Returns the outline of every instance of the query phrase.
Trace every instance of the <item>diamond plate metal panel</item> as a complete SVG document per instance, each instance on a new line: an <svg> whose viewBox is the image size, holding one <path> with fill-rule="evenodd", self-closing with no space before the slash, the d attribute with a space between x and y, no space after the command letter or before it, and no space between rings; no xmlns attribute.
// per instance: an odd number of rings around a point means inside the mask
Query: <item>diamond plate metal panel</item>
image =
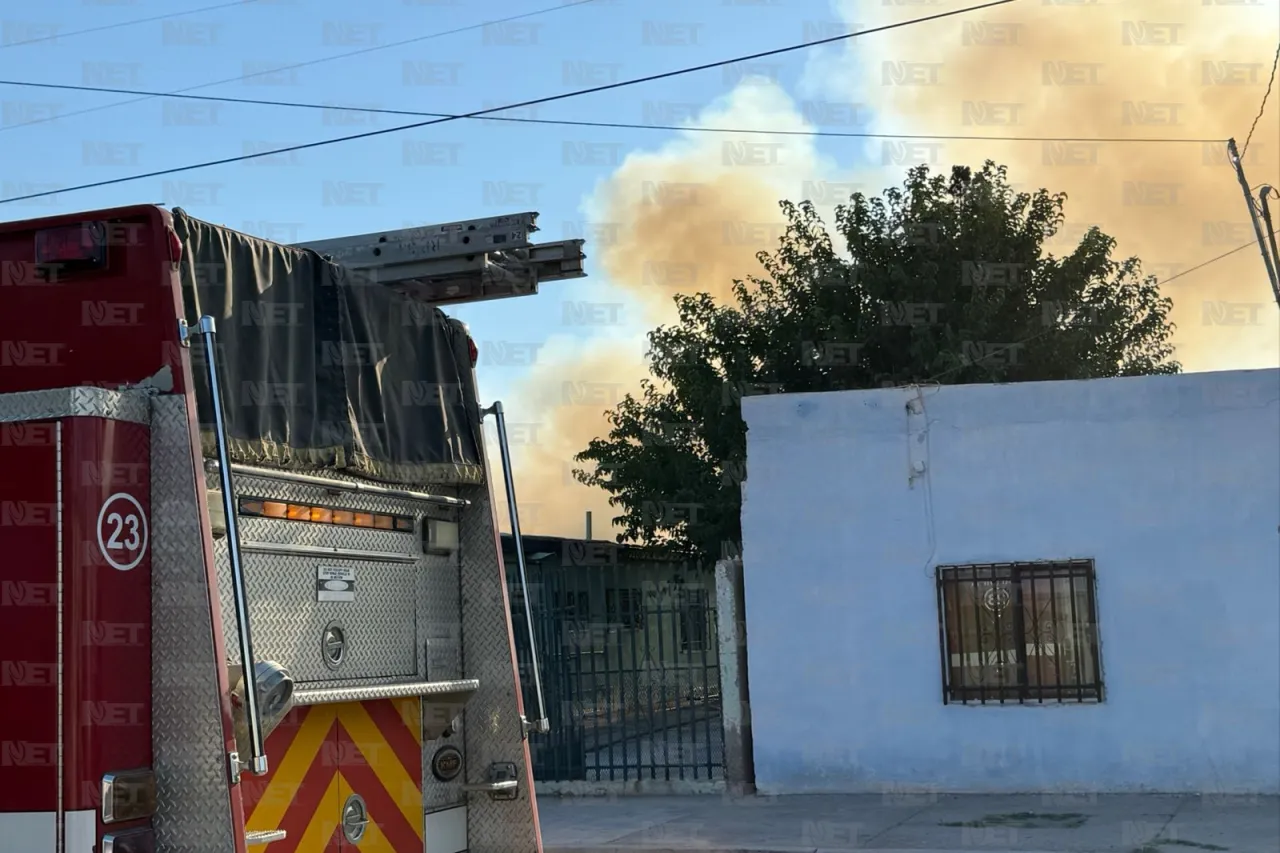
<svg viewBox="0 0 1280 853"><path fill-rule="evenodd" d="M235 849L217 680L213 675L223 663L215 658L202 552L198 545L202 535L184 396L159 396L152 400L152 508L153 638L153 742L158 808L154 821L158 850L168 853L213 853Z"/></svg>
<svg viewBox="0 0 1280 853"><path fill-rule="evenodd" d="M518 709L519 686L517 682L510 611L497 546L497 532L490 491L487 486L463 488L459 495L473 502L461 520L463 657L465 677L479 679L480 687L465 711L466 775L468 783L484 783L489 765L499 762L515 763L520 783L519 799L511 801L492 801L485 793L468 796L468 832L471 853L493 853L511 851L530 853L540 849L535 820L535 802L527 750Z"/></svg>
<svg viewBox="0 0 1280 853"><path fill-rule="evenodd" d="M246 517L240 517L241 543L259 542L354 549L411 557L417 562L422 556L419 538L414 533L339 526L299 521ZM331 504L340 502L331 500Z"/></svg>
<svg viewBox="0 0 1280 853"><path fill-rule="evenodd" d="M421 646L423 653L422 663L428 680L450 680L462 677L462 643L460 569L456 557L425 556L422 570L419 575L420 615L423 625Z"/></svg>
<svg viewBox="0 0 1280 853"><path fill-rule="evenodd" d="M417 676L414 570L413 566L360 562L344 559L244 553L242 557L247 586L254 650L260 660L273 660L283 664L298 685L341 679L403 680ZM316 602L316 568L323 565L355 568L356 600L345 602ZM235 628L227 542L224 538L215 544L215 556L219 570L219 589L227 631ZM321 654L322 637L327 625L340 622L347 639L346 658L337 670L328 668ZM227 649L233 660L238 663L238 653ZM282 527L290 522L274 522Z"/></svg>
<svg viewBox="0 0 1280 853"><path fill-rule="evenodd" d="M316 607L314 592L315 565L333 564L357 566L356 597L359 605L365 578L392 569L403 573L396 607L408 606L409 614L388 611L375 615L371 624L382 657L359 669L354 658L337 671L327 669L312 676L294 668L290 661L278 658L299 681L307 681L310 686L339 687L358 683L401 681L408 677L436 681L457 679L462 673L457 639L459 596L456 565L450 559L421 553L421 517L452 518L458 510L388 496L353 493L334 494L321 487L237 474L234 481L237 494L273 500L308 502L360 511L387 512L413 516L419 520L413 534L268 519L241 518L241 542L253 541L335 547L412 555L417 559L413 565L355 562L322 556L290 557L250 553L243 555L252 590L258 575L273 583L284 583L277 576L282 559L305 562L311 586L306 593L297 588L292 595L307 595L304 606ZM220 585L227 631L234 628L234 614L230 610L229 563L224 539L217 544ZM251 603L256 646L265 658L269 644L280 646L276 639L262 636L273 629L260 627L256 601ZM376 677L372 675L391 656L408 655L410 663L397 665L397 675ZM306 637L292 641L310 655L326 622L317 621ZM417 629L407 643L399 633L406 624ZM351 603L323 603L349 614ZM431 492L454 497L454 490L436 486ZM334 482L359 481L349 476L332 476ZM215 476L205 477L210 488L218 485ZM275 590L268 595L287 602ZM330 479L328 472L315 472Z"/></svg>
<svg viewBox="0 0 1280 853"><path fill-rule="evenodd" d="M99 387L77 386L75 387L15 393L0 395L0 422L10 422L53 419L69 417L94 417L143 424L148 424L151 419L148 396L138 391L115 391Z"/></svg>
<svg viewBox="0 0 1280 853"><path fill-rule="evenodd" d="M419 576L419 611L422 616L422 665L431 680L461 678L463 673L460 574L459 554L450 556L424 555L424 569ZM424 811L429 812L465 804L466 796L461 787L465 780L466 752L460 716L456 728L449 735L423 741L422 795ZM436 778L431 769L432 758L444 746L456 746L463 754L464 770L453 781L443 782ZM424 725L442 710L425 703L423 710ZM457 512L434 510L429 514L435 517L457 519ZM466 508L461 513L475 512L474 508Z"/></svg>

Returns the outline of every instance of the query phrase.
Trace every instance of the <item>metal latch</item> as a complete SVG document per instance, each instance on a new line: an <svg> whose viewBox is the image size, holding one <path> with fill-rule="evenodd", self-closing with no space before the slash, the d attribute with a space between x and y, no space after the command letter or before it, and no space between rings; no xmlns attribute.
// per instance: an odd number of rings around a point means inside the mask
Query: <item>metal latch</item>
<svg viewBox="0 0 1280 853"><path fill-rule="evenodd" d="M550 732L549 720L545 718L531 722L527 717L521 715L520 719L523 739L527 739L530 732L535 732L541 734L546 734Z"/></svg>
<svg viewBox="0 0 1280 853"><path fill-rule="evenodd" d="M488 793L491 799L496 801L511 800L517 799L519 795L519 784L517 770L515 763L498 762L491 765L487 773L488 782L471 784L464 784L461 789L467 792L479 792Z"/></svg>
<svg viewBox="0 0 1280 853"><path fill-rule="evenodd" d="M354 845L359 843L363 839L370 821L367 807L362 797L357 794L352 794L347 800L343 808L341 819L341 824L344 836L348 842Z"/></svg>

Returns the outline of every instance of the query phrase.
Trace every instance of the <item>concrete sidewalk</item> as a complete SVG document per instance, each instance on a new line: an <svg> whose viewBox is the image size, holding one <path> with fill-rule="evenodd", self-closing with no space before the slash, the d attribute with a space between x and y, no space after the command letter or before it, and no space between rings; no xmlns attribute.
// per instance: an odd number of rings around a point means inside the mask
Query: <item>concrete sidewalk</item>
<svg viewBox="0 0 1280 853"><path fill-rule="evenodd" d="M990 850L1005 853L1194 853L1198 851L1229 851L1233 853L1277 853L1280 849L1280 797L1143 795L797 795L777 797L665 796L624 796L603 798L538 796L545 853L653 853L682 851L764 853L808 853L857 849L867 853L905 850L956 853Z"/></svg>

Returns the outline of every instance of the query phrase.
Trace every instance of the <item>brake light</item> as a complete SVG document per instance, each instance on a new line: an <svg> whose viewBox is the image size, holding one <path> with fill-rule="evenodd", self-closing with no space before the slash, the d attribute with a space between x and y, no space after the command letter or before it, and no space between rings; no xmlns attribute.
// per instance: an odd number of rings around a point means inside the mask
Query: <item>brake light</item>
<svg viewBox="0 0 1280 853"><path fill-rule="evenodd" d="M175 267L179 265L182 257L182 243L180 238L171 227L167 231L169 245L170 261Z"/></svg>
<svg viewBox="0 0 1280 853"><path fill-rule="evenodd" d="M37 264L59 264L88 269L100 269L106 266L107 258L106 224L102 222L87 222L43 230L35 233L35 258Z"/></svg>
<svg viewBox="0 0 1280 853"><path fill-rule="evenodd" d="M468 335L467 339L468 351L471 366L474 370L478 361L478 349L473 339Z"/></svg>

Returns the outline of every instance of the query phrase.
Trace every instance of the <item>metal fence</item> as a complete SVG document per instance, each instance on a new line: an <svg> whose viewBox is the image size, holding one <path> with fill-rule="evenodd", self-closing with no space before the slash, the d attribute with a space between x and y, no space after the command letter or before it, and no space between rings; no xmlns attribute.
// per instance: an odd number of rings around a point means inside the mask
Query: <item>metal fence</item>
<svg viewBox="0 0 1280 853"><path fill-rule="evenodd" d="M713 568L654 561L580 565L571 560L528 561L531 606L551 733L529 736L535 779L548 782L673 781L723 779L724 754ZM519 662L527 712L536 714L522 597L513 577L511 595Z"/></svg>

